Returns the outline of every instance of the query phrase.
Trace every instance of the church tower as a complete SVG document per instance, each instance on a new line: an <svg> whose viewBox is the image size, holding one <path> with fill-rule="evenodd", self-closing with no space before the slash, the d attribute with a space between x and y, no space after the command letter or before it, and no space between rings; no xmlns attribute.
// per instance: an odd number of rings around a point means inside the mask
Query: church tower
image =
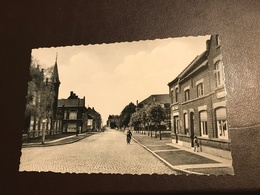
<svg viewBox="0 0 260 195"><path fill-rule="evenodd" d="M53 114L54 124L58 123L57 122L57 112L58 102L59 88L60 84L61 84L59 79L58 68L57 60L58 58L58 54L56 54L56 58L54 67L53 71L53 75L52 79L54 93L53 110ZM53 128L57 129L55 124L55 127L51 128L53 129Z"/></svg>

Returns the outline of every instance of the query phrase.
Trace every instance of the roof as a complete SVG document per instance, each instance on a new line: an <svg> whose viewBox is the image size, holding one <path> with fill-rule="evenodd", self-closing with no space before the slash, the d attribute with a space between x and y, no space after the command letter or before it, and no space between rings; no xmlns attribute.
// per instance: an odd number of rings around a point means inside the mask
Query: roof
<svg viewBox="0 0 260 195"><path fill-rule="evenodd" d="M84 99L59 99L58 102L58 107L63 107L64 104L64 107L84 107L85 105Z"/></svg>
<svg viewBox="0 0 260 195"><path fill-rule="evenodd" d="M102 116L93 108L88 107L87 109L88 115L92 116L93 117L97 116L96 117Z"/></svg>
<svg viewBox="0 0 260 195"><path fill-rule="evenodd" d="M139 104L143 104L156 103L170 103L170 99L169 94L153 94L151 95L147 98L140 102Z"/></svg>
<svg viewBox="0 0 260 195"><path fill-rule="evenodd" d="M56 59L56 60L53 71L53 82L56 83L60 84L59 75L58 71L57 58Z"/></svg>
<svg viewBox="0 0 260 195"><path fill-rule="evenodd" d="M168 83L168 87L169 86L177 82L179 82L183 80L194 73L198 70L207 65L208 49L207 49L199 55L195 57L195 58L180 74L174 79L170 82ZM207 41L207 44L211 44L210 41L212 40L212 36L211 39Z"/></svg>

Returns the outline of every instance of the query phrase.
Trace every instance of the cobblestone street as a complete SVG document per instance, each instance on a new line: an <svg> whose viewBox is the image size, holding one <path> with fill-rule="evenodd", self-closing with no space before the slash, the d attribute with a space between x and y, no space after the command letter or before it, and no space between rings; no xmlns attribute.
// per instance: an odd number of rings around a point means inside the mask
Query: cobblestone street
<svg viewBox="0 0 260 195"><path fill-rule="evenodd" d="M46 147L42 147L22 148L22 152L19 171L34 171L70 173L101 173L124 174L177 174L157 158L134 141L132 141L130 145L126 143L125 134L121 132L113 130L109 130L91 136L71 144Z"/></svg>

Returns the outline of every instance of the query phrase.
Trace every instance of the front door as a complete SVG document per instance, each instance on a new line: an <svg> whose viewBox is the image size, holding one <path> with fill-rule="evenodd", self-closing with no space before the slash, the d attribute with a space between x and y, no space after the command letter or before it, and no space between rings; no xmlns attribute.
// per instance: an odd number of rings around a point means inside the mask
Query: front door
<svg viewBox="0 0 260 195"><path fill-rule="evenodd" d="M193 141L194 135L194 112L190 112L190 131L191 143L191 147L194 147Z"/></svg>

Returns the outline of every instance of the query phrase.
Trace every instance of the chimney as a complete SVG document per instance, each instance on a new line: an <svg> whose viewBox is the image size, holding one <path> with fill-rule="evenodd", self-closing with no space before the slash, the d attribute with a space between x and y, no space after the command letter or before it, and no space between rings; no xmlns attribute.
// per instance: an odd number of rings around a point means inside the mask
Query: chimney
<svg viewBox="0 0 260 195"><path fill-rule="evenodd" d="M138 106L138 99L136 102L136 106Z"/></svg>
<svg viewBox="0 0 260 195"><path fill-rule="evenodd" d="M207 40L206 43L206 50L209 51L210 47L210 42L211 44L210 40Z"/></svg>
<svg viewBox="0 0 260 195"><path fill-rule="evenodd" d="M37 65L37 69L39 69L39 65Z"/></svg>
<svg viewBox="0 0 260 195"><path fill-rule="evenodd" d="M70 96L73 96L73 91L71 91L70 94Z"/></svg>

